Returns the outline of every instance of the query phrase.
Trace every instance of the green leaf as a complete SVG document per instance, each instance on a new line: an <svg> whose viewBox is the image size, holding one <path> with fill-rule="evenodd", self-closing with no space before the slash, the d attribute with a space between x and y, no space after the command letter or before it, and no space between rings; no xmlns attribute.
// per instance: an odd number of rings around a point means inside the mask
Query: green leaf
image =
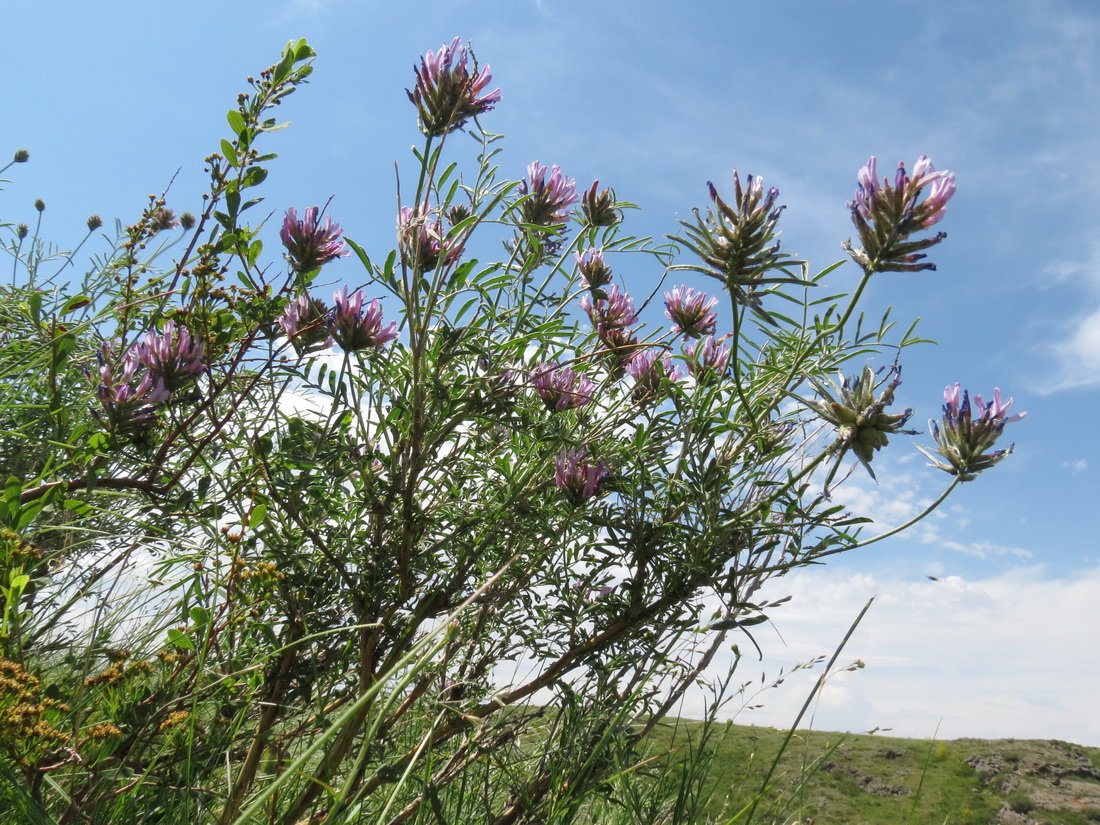
<svg viewBox="0 0 1100 825"><path fill-rule="evenodd" d="M18 504L21 500L22 488L22 483L20 479L14 476L9 476L5 483L4 494L4 500L10 504L14 503Z"/></svg>
<svg viewBox="0 0 1100 825"><path fill-rule="evenodd" d="M297 40L293 47L295 63L317 56L315 52L308 44L304 38Z"/></svg>
<svg viewBox="0 0 1100 825"><path fill-rule="evenodd" d="M80 516L87 516L92 514L93 508L85 502L77 500L69 499L65 500L63 505L65 509L73 512Z"/></svg>
<svg viewBox="0 0 1100 825"><path fill-rule="evenodd" d="M261 239L255 239L250 245L247 251L246 259L250 267L254 267L262 251L263 245Z"/></svg>
<svg viewBox="0 0 1100 825"><path fill-rule="evenodd" d="M266 515L266 505L262 504L255 505L249 519L248 527L253 530L262 523Z"/></svg>
<svg viewBox="0 0 1100 825"><path fill-rule="evenodd" d="M767 616L761 615L744 619L729 618L713 623L710 627L711 630L725 630L748 627L763 623L768 620Z"/></svg>
<svg viewBox="0 0 1100 825"><path fill-rule="evenodd" d="M67 332L55 340L54 364L59 366L77 346L77 337L71 333Z"/></svg>
<svg viewBox="0 0 1100 825"><path fill-rule="evenodd" d="M59 314L63 316L78 309L85 307L92 301L90 297L83 295L79 295L71 298L65 303Z"/></svg>
<svg viewBox="0 0 1100 825"><path fill-rule="evenodd" d="M274 68L272 75L272 79L275 84L280 84L285 80L294 64L296 60L296 44L292 42L287 44L280 61Z"/></svg>
<svg viewBox="0 0 1100 825"><path fill-rule="evenodd" d="M261 167L251 167L245 174L243 184L246 187L254 186L258 185L264 181L268 175L268 171Z"/></svg>
<svg viewBox="0 0 1100 825"><path fill-rule="evenodd" d="M167 639L170 645L188 650L194 651L195 647L189 637L184 633L176 628L171 628L167 630Z"/></svg>
<svg viewBox="0 0 1100 825"><path fill-rule="evenodd" d="M234 146L229 141L222 139L220 143L223 156L225 157L230 166L236 168L239 164L239 160L237 152Z"/></svg>
<svg viewBox="0 0 1100 825"><path fill-rule="evenodd" d="M18 519L15 524L16 531L23 531L36 518L42 508L46 503L45 497L24 504L19 512Z"/></svg>
<svg viewBox="0 0 1100 825"><path fill-rule="evenodd" d="M230 127L238 137L246 130L246 122L238 110L230 110L227 114L227 120Z"/></svg>
<svg viewBox="0 0 1100 825"><path fill-rule="evenodd" d="M189 616L192 622L199 628L204 628L210 624L210 616L208 611L201 606L194 606L189 611Z"/></svg>
<svg viewBox="0 0 1100 825"><path fill-rule="evenodd" d="M268 132L276 132L284 129L291 125L291 122L277 123L275 119L271 118L264 121L259 127L261 131Z"/></svg>

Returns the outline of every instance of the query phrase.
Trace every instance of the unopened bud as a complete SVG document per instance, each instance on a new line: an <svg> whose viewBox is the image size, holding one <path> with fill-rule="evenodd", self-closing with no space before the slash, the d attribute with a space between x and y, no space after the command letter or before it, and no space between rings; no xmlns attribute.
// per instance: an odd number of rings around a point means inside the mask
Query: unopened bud
<svg viewBox="0 0 1100 825"><path fill-rule="evenodd" d="M24 163L29 160L30 154L28 150L24 149L19 149L14 152L13 161L16 163Z"/></svg>
<svg viewBox="0 0 1100 825"><path fill-rule="evenodd" d="M190 230L195 224L195 219L192 213L188 212L182 212L179 217L179 225L185 230Z"/></svg>
<svg viewBox="0 0 1100 825"><path fill-rule="evenodd" d="M89 231L94 231L103 226L103 220L99 215L93 214L86 221Z"/></svg>
<svg viewBox="0 0 1100 825"><path fill-rule="evenodd" d="M160 205L150 215L150 226L153 232L172 229L179 225L179 223L173 210Z"/></svg>
<svg viewBox="0 0 1100 825"><path fill-rule="evenodd" d="M616 200L614 190L607 188L597 191L600 181L596 180L582 198L582 209L586 222L591 226L611 226L619 222L622 218L621 212L616 208Z"/></svg>
<svg viewBox="0 0 1100 825"><path fill-rule="evenodd" d="M29 226L24 223L20 223L17 227L17 235L20 241L21 240L25 239L29 233Z"/></svg>
<svg viewBox="0 0 1100 825"><path fill-rule="evenodd" d="M456 204L448 210L447 215L448 219L452 226L457 224L469 217L472 213L469 207L464 204Z"/></svg>
<svg viewBox="0 0 1100 825"><path fill-rule="evenodd" d="M43 212L46 207L45 201L39 198L35 200L34 205L35 209L39 212Z"/></svg>

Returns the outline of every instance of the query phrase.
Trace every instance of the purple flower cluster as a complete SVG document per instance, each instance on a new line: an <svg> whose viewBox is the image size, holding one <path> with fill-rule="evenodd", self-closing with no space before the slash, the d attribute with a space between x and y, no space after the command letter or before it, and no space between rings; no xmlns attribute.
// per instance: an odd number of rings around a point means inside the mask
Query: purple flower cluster
<svg viewBox="0 0 1100 825"><path fill-rule="evenodd" d="M492 110L501 98L500 88L485 92L491 81L490 67L479 68L475 58L471 72L471 55L466 47L460 45L461 39L456 37L449 45L445 44L436 52L428 52L422 56L419 68L414 67L416 82L413 90L406 90L409 99L417 108L421 132L430 137L439 137L460 128L471 118Z"/></svg>
<svg viewBox="0 0 1100 825"><path fill-rule="evenodd" d="M585 374L576 372L567 366L559 366L552 364L541 364L532 372L532 383L536 391L548 409L552 412L581 407L591 402L595 385Z"/></svg>
<svg viewBox="0 0 1100 825"><path fill-rule="evenodd" d="M318 207L307 208L304 219L299 220L295 208L291 207L286 211L280 237L288 252L288 258L294 271L300 274L311 272L339 257L349 255L342 237L342 228L326 216L323 223L318 223Z"/></svg>
<svg viewBox="0 0 1100 825"><path fill-rule="evenodd" d="M155 424L161 407L172 399L174 394L194 383L205 370L202 342L193 339L188 330L168 320L161 331L150 330L127 349L121 358L116 360L114 342L105 343L98 354L100 382L96 394L104 412L95 415L106 427L117 434L138 437Z"/></svg>
<svg viewBox="0 0 1100 825"><path fill-rule="evenodd" d="M398 223L398 234L403 260L406 265L420 273L432 271L440 265L449 265L458 259L463 251L463 243L448 244L445 239L445 233L441 222L433 219L433 211L427 202L422 202L418 208L401 207Z"/></svg>
<svg viewBox="0 0 1100 825"><path fill-rule="evenodd" d="M582 252L574 252L574 259L583 280L583 287L590 290L599 290L611 283L612 273L609 265L605 262L602 249L593 248Z"/></svg>
<svg viewBox="0 0 1100 825"><path fill-rule="evenodd" d="M665 314L674 324L671 332L682 334L686 337L701 337L710 335L714 332L717 322L717 316L713 309L718 303L718 298L710 298L709 302L705 293L697 293L693 288L679 286L664 295L666 307Z"/></svg>
<svg viewBox="0 0 1100 825"><path fill-rule="evenodd" d="M593 297L592 293L586 294L579 300L579 305L587 314L596 330L598 338L603 346L612 351L631 347L637 342L629 327L637 321L637 315L632 298L628 293L620 292L616 283L609 291L601 292L607 297Z"/></svg>
<svg viewBox="0 0 1100 825"><path fill-rule="evenodd" d="M170 399L170 393L161 381L134 358L124 356L117 366L112 367L113 346L107 342L98 354L100 382L96 395L104 410L103 416L96 412L96 417L109 429L120 435L139 435L156 424L159 408Z"/></svg>
<svg viewBox="0 0 1100 825"><path fill-rule="evenodd" d="M555 459L555 486L567 496L576 506L597 495L601 484L609 474L604 462L590 463L585 448L571 449L563 449Z"/></svg>
<svg viewBox="0 0 1100 825"><path fill-rule="evenodd" d="M127 357L135 360L148 369L150 373L160 380L166 390L172 392L193 383L205 369L203 358L203 345L201 341L194 340L186 328L177 328L173 321L167 321L161 331L150 330L137 342L132 347Z"/></svg>
<svg viewBox="0 0 1100 825"><path fill-rule="evenodd" d="M934 421L929 423L937 446L934 454L921 448L937 468L960 477L960 481L971 481L981 472L999 462L1012 452L1013 446L999 450L991 449L1002 433L1005 425L1023 419L1028 413L1006 414L1014 399L1002 402L999 388L995 389L991 403L987 404L981 396L973 396L978 415L974 417L968 393L957 383L945 389L942 422L942 428Z"/></svg>
<svg viewBox="0 0 1100 825"><path fill-rule="evenodd" d="M334 342L347 352L379 348L398 337L396 321L384 327L379 299L375 298L364 309L365 295L362 289L348 295L348 287L342 289L334 293L334 308L330 310L320 301L306 294L300 295L289 303L277 321L298 352L303 352L316 346L331 346Z"/></svg>
<svg viewBox="0 0 1100 825"><path fill-rule="evenodd" d="M389 326L383 327L381 306L378 298L374 298L364 310L365 293L360 289L349 296L347 287L340 291L334 293L334 307L329 320L331 334L338 345L347 352L380 347L398 337L396 322L390 322Z"/></svg>
<svg viewBox="0 0 1100 825"><path fill-rule="evenodd" d="M721 343L729 336L724 336L716 341L713 335L709 335L700 341L693 341L684 348L689 373L700 383L708 383L725 374L731 355L730 347Z"/></svg>
<svg viewBox="0 0 1100 825"><path fill-rule="evenodd" d="M625 370L635 381L634 396L637 401L650 400L659 394L665 380L676 381L682 377L682 371L674 365L668 355L655 348L648 348L634 353L626 363Z"/></svg>
<svg viewBox="0 0 1100 825"><path fill-rule="evenodd" d="M892 184L888 178L878 180L876 159L873 155L857 174L858 187L849 208L863 247L859 252L846 246L855 260L867 271L906 271L936 270L934 263L922 261L926 256L923 251L939 243L947 234L940 232L931 237L915 241L906 240L914 233L932 226L944 218L947 204L956 191L956 179L954 173L936 170L927 156L921 155L914 166L912 177L907 173L903 162L899 163ZM928 193L924 200L919 199L927 187Z"/></svg>
<svg viewBox="0 0 1100 825"><path fill-rule="evenodd" d="M289 303L277 320L284 333L299 353L304 352L315 347L327 348L334 344L329 325L328 318L330 311L324 303L303 292Z"/></svg>
<svg viewBox="0 0 1100 825"><path fill-rule="evenodd" d="M522 196L527 196L521 206L521 216L524 223L539 227L551 227L565 223L569 217L569 208L579 200L574 179L567 177L562 174L559 166L555 165L548 169L539 162L535 161L529 165L527 176L519 182L517 193Z"/></svg>
<svg viewBox="0 0 1100 825"><path fill-rule="evenodd" d="M579 305L589 317L594 327L622 329L631 325L637 321L637 314L635 310L633 300L628 293L620 292L617 283L606 294L607 298L593 297L589 294L582 295Z"/></svg>
<svg viewBox="0 0 1100 825"><path fill-rule="evenodd" d="M578 579L574 584L577 589L582 592L582 596L585 601L591 602L609 595L614 592L614 586L605 585L595 588L587 584L584 579Z"/></svg>

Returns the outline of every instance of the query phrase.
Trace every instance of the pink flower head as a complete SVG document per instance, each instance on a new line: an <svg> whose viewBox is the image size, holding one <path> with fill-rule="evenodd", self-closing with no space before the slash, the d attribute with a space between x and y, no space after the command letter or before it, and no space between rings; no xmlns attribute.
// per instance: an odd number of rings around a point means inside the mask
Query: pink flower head
<svg viewBox="0 0 1100 825"><path fill-rule="evenodd" d="M590 294L586 294L579 300L579 305L588 315L593 325L598 328L622 330L636 322L637 316L631 296L627 293L618 291L618 285L612 285L611 290L607 293L607 298L593 298Z"/></svg>
<svg viewBox="0 0 1100 825"><path fill-rule="evenodd" d="M593 248L582 252L574 252L574 260L583 279L583 284L586 289L597 290L610 283L612 279L611 268L604 262L603 250Z"/></svg>
<svg viewBox="0 0 1100 825"><path fill-rule="evenodd" d="M559 166L555 165L548 169L539 162L535 161L529 165L527 176L519 182L517 193L522 196L530 196L522 203L521 214L524 223L540 227L548 227L565 223L569 216L568 208L579 200L574 179L567 177L562 174Z"/></svg>
<svg viewBox="0 0 1100 825"><path fill-rule="evenodd" d="M649 400L660 392L665 380L676 381L682 377L682 371L674 365L668 356L655 347L635 352L626 363L625 370L635 380L634 393L636 400Z"/></svg>
<svg viewBox="0 0 1100 825"><path fill-rule="evenodd" d="M387 327L382 327L382 313L379 299L374 298L364 311L363 305L365 298L364 292L359 290L349 296L347 287L334 293L334 307L329 317L329 330L336 343L346 351L356 351L371 348L381 348L384 344L398 338L397 323L392 321Z"/></svg>
<svg viewBox="0 0 1100 825"><path fill-rule="evenodd" d="M591 402L595 385L586 375L577 372L566 366L559 366L552 364L542 364L532 372L532 382L536 391L548 409L552 412L581 407Z"/></svg>
<svg viewBox="0 0 1100 825"><path fill-rule="evenodd" d="M489 64L480 69L475 58L471 69L471 54L466 47L460 45L461 39L457 37L449 45L445 44L436 52L428 52L422 56L419 68L414 67L416 82L413 90L406 90L408 97L418 110L420 130L427 136L438 137L460 128L471 118L492 110L502 97L500 88L485 92L491 81Z"/></svg>
<svg viewBox="0 0 1100 825"><path fill-rule="evenodd" d="M705 293L697 293L693 288L679 286L665 293L666 316L675 323L672 329L672 333L680 333L688 337L702 337L713 333L717 322L717 315L712 310L719 302L715 296L708 301Z"/></svg>
<svg viewBox="0 0 1100 825"><path fill-rule="evenodd" d="M687 358L688 371L698 382L706 382L722 375L726 372L731 354L730 347L721 343L728 335L716 341L713 335L709 335L700 341L693 342L685 347L684 352Z"/></svg>
<svg viewBox="0 0 1100 825"><path fill-rule="evenodd" d="M567 496L575 505L579 505L597 494L601 483L609 475L604 462L589 463L585 448L565 449L555 458L555 486Z"/></svg>
<svg viewBox="0 0 1100 825"><path fill-rule="evenodd" d="M398 223L398 233L403 259L406 264L420 272L432 271L441 264L450 265L462 255L463 245L457 242L446 244L445 235L441 222L432 219L433 212L427 202L422 202L418 208L401 207Z"/></svg>
<svg viewBox="0 0 1100 825"><path fill-rule="evenodd" d="M343 229L326 215L322 224L318 223L318 207L307 207L304 219L298 220L296 208L292 207L287 210L280 235L281 240L288 251L288 255L292 268L299 273L307 273L315 270L335 259L349 254L341 237Z"/></svg>
<svg viewBox="0 0 1100 825"><path fill-rule="evenodd" d="M276 321L295 348L300 353L316 347L331 347L334 342L328 328L329 309L322 302L303 292L290 302Z"/></svg>
<svg viewBox="0 0 1100 825"><path fill-rule="evenodd" d="M920 448L933 462L933 466L959 477L961 481L972 481L980 472L993 466L1012 452L1013 446L999 450L991 450L1007 424L1023 419L1027 413L1006 416L1013 399L1002 402L999 388L994 390L992 402L987 405L981 396L974 396L974 403L979 415L974 418L968 393L956 384L946 389L941 426L934 421L929 424L937 446L933 452Z"/></svg>
<svg viewBox="0 0 1100 825"><path fill-rule="evenodd" d="M940 242L946 235L942 233L918 241L907 241L910 235L934 225L944 218L947 203L956 191L955 173L936 170L927 155L921 155L914 166L912 177L907 173L903 162L898 164L892 185L887 177L878 182L876 160L873 155L857 173L857 189L849 207L864 248L860 251L849 249L850 254L868 271L908 271L935 270L935 264L921 261L927 257L922 251ZM919 199L926 188L928 193L924 200Z"/></svg>
<svg viewBox="0 0 1100 825"><path fill-rule="evenodd" d="M131 347L118 363L114 364L114 343L106 342L98 353L100 383L95 394L104 410L103 415L95 411L95 416L106 427L117 434L139 437L156 423L159 408L170 399L171 394L161 378L154 375L136 355L136 347Z"/></svg>
<svg viewBox="0 0 1100 825"><path fill-rule="evenodd" d="M147 368L153 376L159 380L166 390L170 392L192 383L206 368L203 358L203 341L193 340L188 330L182 327L177 329L174 321L167 321L162 331L150 330L132 347L127 357L136 361Z"/></svg>

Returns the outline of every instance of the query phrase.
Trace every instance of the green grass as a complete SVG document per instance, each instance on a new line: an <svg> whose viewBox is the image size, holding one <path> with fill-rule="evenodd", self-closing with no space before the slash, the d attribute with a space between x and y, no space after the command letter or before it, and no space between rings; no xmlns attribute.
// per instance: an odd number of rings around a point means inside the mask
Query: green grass
<svg viewBox="0 0 1100 825"><path fill-rule="evenodd" d="M777 765L772 786L759 802L751 822L763 824L813 822L852 825L896 825L903 822L924 825L983 825L997 822L998 811L1005 807L1052 825L1087 825L1100 820L1100 809L1091 799L1100 800L1100 750L1051 741L966 739L944 742L880 736L798 731ZM729 724L718 725L708 745L709 770L699 792L703 822L746 822L733 816L752 803L787 733L773 729ZM703 735L702 723L671 720L655 730L648 744L652 753L672 751L681 762Z"/></svg>

